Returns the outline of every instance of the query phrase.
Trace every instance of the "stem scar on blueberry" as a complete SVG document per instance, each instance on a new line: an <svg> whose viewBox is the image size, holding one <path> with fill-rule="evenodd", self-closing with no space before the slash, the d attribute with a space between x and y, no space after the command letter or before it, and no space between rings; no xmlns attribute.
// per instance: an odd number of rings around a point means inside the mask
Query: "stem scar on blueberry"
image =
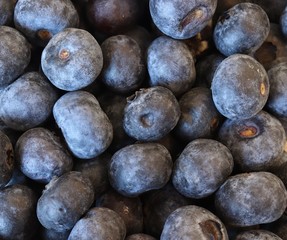
<svg viewBox="0 0 287 240"><path fill-rule="evenodd" d="M221 232L221 227L219 223L212 220L208 220L200 223L199 224L204 234L210 239L216 240L220 240L223 239L223 236Z"/></svg>
<svg viewBox="0 0 287 240"><path fill-rule="evenodd" d="M218 22L220 22L222 24L231 17L230 16L230 15L228 11L225 12L219 17Z"/></svg>
<svg viewBox="0 0 287 240"><path fill-rule="evenodd" d="M262 96L263 94L263 97L266 93L266 87L264 83L261 83L260 86L260 92Z"/></svg>
<svg viewBox="0 0 287 240"><path fill-rule="evenodd" d="M216 117L215 117L211 119L210 125L212 130L214 130L218 127L219 123L219 119Z"/></svg>
<svg viewBox="0 0 287 240"><path fill-rule="evenodd" d="M246 138L250 138L255 137L258 133L258 131L256 127L252 126L242 126L238 131L238 133L241 137Z"/></svg>
<svg viewBox="0 0 287 240"><path fill-rule="evenodd" d="M50 33L51 32L45 29L40 29L42 30L37 31L37 34L38 38L42 40L43 41L48 41L52 38L52 34Z"/></svg>
<svg viewBox="0 0 287 240"><path fill-rule="evenodd" d="M198 22L203 20L205 19L206 11L206 7L202 6L198 6L200 7L197 7L188 12L186 16L180 21L179 30L182 31L191 23L194 23L196 21Z"/></svg>
<svg viewBox="0 0 287 240"><path fill-rule="evenodd" d="M70 54L70 52L66 49L62 49L59 53L59 58L62 60L67 60L69 58Z"/></svg>

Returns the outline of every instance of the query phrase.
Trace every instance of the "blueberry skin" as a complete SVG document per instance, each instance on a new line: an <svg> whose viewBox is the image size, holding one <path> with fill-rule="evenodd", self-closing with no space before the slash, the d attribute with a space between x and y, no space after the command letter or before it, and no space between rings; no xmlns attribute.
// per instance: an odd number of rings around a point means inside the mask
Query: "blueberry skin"
<svg viewBox="0 0 287 240"><path fill-rule="evenodd" d="M31 179L38 182L47 183L51 181L54 176L58 177L63 174L71 170L73 165L73 160L66 148L61 142L59 138L46 128L39 127L28 130L21 135L18 140L15 147L15 155L17 164L23 173Z"/></svg>
<svg viewBox="0 0 287 240"><path fill-rule="evenodd" d="M14 28L6 26L0 26L0 40L1 44L0 51L0 88L7 86L11 83L22 74L30 62L31 56L31 47L29 43L23 35L19 31Z"/></svg>
<svg viewBox="0 0 287 240"><path fill-rule="evenodd" d="M287 104L286 100L287 96L287 85L286 81L287 75L287 62L281 62L283 63L276 64L268 70L268 74L270 85L269 97L267 101L266 106L269 112L270 112L276 116L286 118L287 116Z"/></svg>
<svg viewBox="0 0 287 240"><path fill-rule="evenodd" d="M207 209L194 205L187 205L189 206L184 206L177 209L170 214L165 223L164 228L160 237L160 240L183 239L188 239L193 240L200 239L204 240L215 239L229 240L225 226L219 218Z"/></svg>
<svg viewBox="0 0 287 240"><path fill-rule="evenodd" d="M280 20L280 24L281 30L284 36L287 37L287 5L284 9L284 10L281 15Z"/></svg>
<svg viewBox="0 0 287 240"><path fill-rule="evenodd" d="M43 227L42 228L40 232L40 234L41 240L67 240L68 237L70 233L70 230L59 232L55 231L51 229L47 229Z"/></svg>
<svg viewBox="0 0 287 240"><path fill-rule="evenodd" d="M148 48L147 53L147 65L149 76L150 77L149 82L150 86L161 86L165 87L169 89L177 96L182 94L192 87L195 81L196 74L194 60L192 54L189 50L187 46L184 42L177 40L171 38L166 36L160 36L152 41Z"/></svg>
<svg viewBox="0 0 287 240"><path fill-rule="evenodd" d="M166 35L176 39L186 39L190 38L194 36L202 30L208 23L208 22L212 17L215 11L217 4L217 0L208 0L198 1L194 0L190 1L172 0L149 0L149 8L152 20L157 27L161 31Z"/></svg>
<svg viewBox="0 0 287 240"><path fill-rule="evenodd" d="M84 159L90 159L96 157L105 151L109 146L113 137L113 131L112 126L108 118L101 108L98 101L91 93L84 91L75 91L73 92L68 92L58 99L53 108L53 115L57 124L61 130L68 146L71 151L76 157Z"/></svg>
<svg viewBox="0 0 287 240"><path fill-rule="evenodd" d="M37 198L35 192L30 188L24 185L16 184L17 185L10 186L0 191L0 219L1 223L0 228L0 239L11 240L26 240L33 239L33 237L37 232L39 225L35 212L37 202Z"/></svg>
<svg viewBox="0 0 287 240"><path fill-rule="evenodd" d="M168 134L176 125L179 119L180 115L180 108L177 100L170 90L164 87L158 86L142 89L141 89L127 99L127 103L124 110L124 116L123 125L124 129L128 135L138 140L143 141L153 141L158 140L162 138Z"/></svg>
<svg viewBox="0 0 287 240"><path fill-rule="evenodd" d="M40 222L45 228L60 232L65 231L72 229L75 224L81 217L91 206L94 200L94 192L93 187L89 179L85 177L79 172L73 171L64 174L59 177L54 178L50 183L46 185L45 189L42 194L37 203L37 216Z"/></svg>
<svg viewBox="0 0 287 240"><path fill-rule="evenodd" d="M40 125L44 123L52 113L52 109L54 104L58 98L58 94L50 83L46 80L44 76L38 72L27 72L21 76L16 80L4 89L0 96L0 116L3 122L9 127L15 130L24 131L35 127Z"/></svg>
<svg viewBox="0 0 287 240"><path fill-rule="evenodd" d="M232 119L247 119L257 114L262 109L267 101L269 93L269 81L267 73L263 66L253 58L244 54L234 54L224 59L219 65L214 75L211 86L212 96L215 105L219 112L226 117Z"/></svg>
<svg viewBox="0 0 287 240"><path fill-rule="evenodd" d="M186 142L189 142L198 138L214 138L215 134L222 119L222 115L218 111L215 106L212 97L211 90L207 88L200 87L196 87L191 89L187 92L179 99L179 103L181 110L181 115L179 120L174 130L174 132L178 138Z"/></svg>
<svg viewBox="0 0 287 240"><path fill-rule="evenodd" d="M113 91L124 94L132 92L140 87L144 79L146 74L146 70L145 65L144 56L139 45L135 40L130 37L126 35L116 35L108 38L101 44L103 55L104 63L100 78L106 86Z"/></svg>
<svg viewBox="0 0 287 240"><path fill-rule="evenodd" d="M40 0L36 1L30 0L18 0L15 7L14 14L14 23L16 28L20 31L34 44L38 46L44 47L54 35L58 33L66 28L71 27L77 28L79 25L79 17L78 13L73 4L70 0L58 0L57 2L46 0Z"/></svg>
<svg viewBox="0 0 287 240"><path fill-rule="evenodd" d="M129 197L135 197L150 190L162 188L167 183L170 178L173 164L170 154L166 148L160 144L156 143L140 143L130 145L119 150L113 155L109 167L109 177L111 186L118 192L123 195Z"/></svg>
<svg viewBox="0 0 287 240"><path fill-rule="evenodd" d="M234 240L246 240L250 239L255 240L263 240L261 239L268 240L282 240L282 238L281 238L272 232L265 230L260 229L256 230L250 230L244 231L236 235Z"/></svg>
<svg viewBox="0 0 287 240"><path fill-rule="evenodd" d="M213 39L216 47L223 55L228 56L238 53L246 54L250 54L255 52L263 43L267 37L270 30L270 24L269 19L266 13L259 5L251 3L240 3L235 5L227 11L222 14L219 18L215 26L213 34Z"/></svg>
<svg viewBox="0 0 287 240"><path fill-rule="evenodd" d="M62 90L69 91L73 91L81 89L93 83L102 70L103 64L103 54L100 46L95 38L86 30L74 28L67 28L54 36L43 50L41 58L41 66L44 73L54 86Z"/></svg>
<svg viewBox="0 0 287 240"><path fill-rule="evenodd" d="M216 191L232 172L234 164L233 161L233 157L229 149L224 145L216 140L208 139L197 139L190 142L184 149L180 155L175 161L172 176L172 181L175 188L184 196L196 199L207 197Z"/></svg>
<svg viewBox="0 0 287 240"><path fill-rule="evenodd" d="M269 171L273 167L278 165L279 158L283 152L286 139L286 135L283 126L276 118L264 111L261 111L252 118L244 120L226 120L220 128L218 132L218 140L228 147L233 155L235 164L239 169L241 171Z"/></svg>
<svg viewBox="0 0 287 240"><path fill-rule="evenodd" d="M1 189L9 182L12 177L13 172L14 168L14 149L12 144L10 140L7 135L0 130L0 189Z"/></svg>
<svg viewBox="0 0 287 240"><path fill-rule="evenodd" d="M102 207L94 207L89 210L84 217L79 220L73 228L67 240L83 240L90 239L105 240L109 239L118 240L124 240L126 235L126 227L124 222L122 218L114 211L110 209Z"/></svg>
<svg viewBox="0 0 287 240"><path fill-rule="evenodd" d="M8 26L12 26L13 22L13 18L15 3L16 5L16 0L6 1L8 0L0 0L0 26L4 25Z"/></svg>
<svg viewBox="0 0 287 240"><path fill-rule="evenodd" d="M243 173L234 175L228 178L221 186L215 195L215 206L218 216L227 224L231 226L239 227L254 226L258 224L270 223L280 218L284 212L286 207L286 189L282 181L275 175L269 172L252 172L250 173Z"/></svg>
<svg viewBox="0 0 287 240"><path fill-rule="evenodd" d="M138 234L133 234L128 236L128 237L125 238L125 240L155 240L157 239L152 236L142 233L136 233Z"/></svg>

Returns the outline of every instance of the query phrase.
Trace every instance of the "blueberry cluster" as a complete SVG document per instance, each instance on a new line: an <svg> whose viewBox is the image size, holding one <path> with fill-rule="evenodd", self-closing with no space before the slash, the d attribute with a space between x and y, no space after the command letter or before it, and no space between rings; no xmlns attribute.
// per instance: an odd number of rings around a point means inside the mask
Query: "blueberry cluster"
<svg viewBox="0 0 287 240"><path fill-rule="evenodd" d="M38 0L0 0L0 240L181 240L287 240L287 4L285 0Z"/></svg>

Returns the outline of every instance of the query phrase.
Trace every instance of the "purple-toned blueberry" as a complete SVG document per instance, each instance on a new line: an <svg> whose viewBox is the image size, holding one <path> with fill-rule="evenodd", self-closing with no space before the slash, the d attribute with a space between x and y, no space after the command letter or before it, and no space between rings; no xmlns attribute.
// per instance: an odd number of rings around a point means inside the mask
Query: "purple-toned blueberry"
<svg viewBox="0 0 287 240"><path fill-rule="evenodd" d="M249 54L254 53L263 43L267 37L270 30L270 24L269 19L266 13L259 5L251 3L240 3L235 5L221 15L218 20L215 26L213 34L213 39L217 49L225 56L229 56L236 53Z"/></svg>
<svg viewBox="0 0 287 240"><path fill-rule="evenodd" d="M281 238L277 235L272 232L266 230L262 230L260 229L258 230L247 230L240 233L235 236L234 240L264 240L282 240L282 238Z"/></svg>
<svg viewBox="0 0 287 240"><path fill-rule="evenodd" d="M225 227L221 220L215 215L207 209L194 205L187 205L179 208L172 212L168 217L166 221L161 235L160 240L185 239L196 239L207 240L214 239L229 240L228 235Z"/></svg>
<svg viewBox="0 0 287 240"><path fill-rule="evenodd" d="M280 18L280 22L281 30L284 36L287 37L287 5L284 9L284 11L282 13Z"/></svg>
<svg viewBox="0 0 287 240"><path fill-rule="evenodd" d="M151 16L154 23L158 29L168 36L177 39L186 39L190 38L194 36L202 30L208 23L211 19L215 11L217 4L217 0L204 0L200 1L192 0L187 1L177 0L149 0L149 7Z"/></svg>
<svg viewBox="0 0 287 240"><path fill-rule="evenodd" d="M91 93L84 91L75 91L66 93L58 99L53 108L53 115L58 126L61 130L68 146L71 151L76 157L84 159L90 159L96 157L105 151L109 146L113 137L113 131L112 126L107 116L101 108L97 99Z"/></svg>
<svg viewBox="0 0 287 240"><path fill-rule="evenodd" d="M240 171L270 171L272 168L277 166L280 161L280 157L283 152L286 141L286 135L282 124L275 117L264 111L261 111L252 118L241 120L226 120L220 128L218 134L218 140L228 147L233 155L235 166L239 168Z"/></svg>
<svg viewBox="0 0 287 240"><path fill-rule="evenodd" d="M14 23L17 30L21 31L33 44L44 47L54 35L66 28L71 27L79 27L79 16L73 4L70 0L58 0L57 2L48 0L39 0L35 1L31 0L18 0L15 7L14 16Z"/></svg>
<svg viewBox="0 0 287 240"><path fill-rule="evenodd" d="M263 66L253 58L244 54L233 54L222 61L219 65L214 74L211 87L212 93L212 97L216 107L221 114L230 119L247 119L257 114L264 107L269 95L269 81L267 73Z"/></svg>
<svg viewBox="0 0 287 240"><path fill-rule="evenodd" d="M74 28L67 28L54 36L43 50L41 58L41 66L44 73L54 86L62 90L69 91L79 90L93 83L102 70L103 64L103 54L100 46L95 38L86 30Z"/></svg>
<svg viewBox="0 0 287 240"><path fill-rule="evenodd" d="M180 115L180 108L177 100L173 93L168 89L164 87L160 86L156 86L148 88L141 89L127 99L127 103L124 110L124 116L123 125L125 130L128 135L138 140L143 141L153 141L158 140L166 136L176 125L179 119Z"/></svg>
<svg viewBox="0 0 287 240"><path fill-rule="evenodd" d="M215 195L215 206L217 214L223 221L225 223L231 226L240 227L254 226L259 224L270 223L280 218L286 209L287 201L287 196L286 189L282 181L275 175L269 172L261 172L242 173L234 175L228 178L221 186Z"/></svg>
<svg viewBox="0 0 287 240"><path fill-rule="evenodd" d="M152 86L161 86L165 87L169 89L177 96L181 95L192 87L195 81L196 74L193 56L184 42L177 40L171 38L166 36L161 36L152 41L152 42L149 46L147 52L147 65L149 76L149 84Z"/></svg>
<svg viewBox="0 0 287 240"><path fill-rule="evenodd" d="M171 175L173 163L169 152L163 145L156 143L137 143L125 147L117 151L112 157L109 168L109 175L110 183L115 190L121 194L128 197L134 197L150 190L162 188L169 180Z"/></svg>
<svg viewBox="0 0 287 240"><path fill-rule="evenodd" d="M88 239L107 240L109 239L114 240L124 240L126 235L126 226L123 219L121 218L119 214L112 210L108 208L100 207L94 207L89 210L75 225L72 230L67 240L84 240Z"/></svg>

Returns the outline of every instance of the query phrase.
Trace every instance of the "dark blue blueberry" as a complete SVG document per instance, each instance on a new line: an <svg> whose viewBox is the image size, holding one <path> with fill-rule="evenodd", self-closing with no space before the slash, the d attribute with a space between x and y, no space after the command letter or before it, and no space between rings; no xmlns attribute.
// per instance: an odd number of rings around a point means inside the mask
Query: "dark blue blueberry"
<svg viewBox="0 0 287 240"><path fill-rule="evenodd" d="M150 0L149 5L150 13L153 21L160 31L169 36L176 39L186 39L190 38L194 36L198 33L207 25L209 21L212 17L215 11L217 4L217 0L203 0L199 1L193 0L186 1L180 0Z"/></svg>
<svg viewBox="0 0 287 240"><path fill-rule="evenodd" d="M5 124L12 129L17 130L24 131L37 126L44 123L51 115L53 106L56 101L58 96L55 90L51 84L46 79L43 75L38 72L27 72L20 77L15 81L6 87L0 95L0 117Z"/></svg>
<svg viewBox="0 0 287 240"><path fill-rule="evenodd" d="M192 54L189 50L187 46L184 42L177 40L171 38L166 36L160 36L153 41L148 48L147 53L147 64L149 76L150 77L149 82L151 86L162 86L167 88L171 90L176 96L180 95L190 89L194 84L196 75L194 61Z"/></svg>
<svg viewBox="0 0 287 240"><path fill-rule="evenodd" d="M86 30L74 28L67 28L54 36L43 50L41 58L41 66L44 73L51 82L54 85L58 88L67 91L72 91L81 89L93 83L102 70L103 64L103 57L101 48L95 38Z"/></svg>
<svg viewBox="0 0 287 240"><path fill-rule="evenodd" d="M234 54L223 60L219 65L214 75L211 87L212 93L212 97L216 107L221 114L230 119L246 119L253 116L263 109L269 94L269 81L267 73L263 66L253 58L244 54Z"/></svg>
<svg viewBox="0 0 287 240"><path fill-rule="evenodd" d="M34 44L40 46L45 46L54 35L66 28L71 27L78 27L79 23L79 17L77 12L73 4L70 0L58 0L57 2L48 0L39 0L35 1L31 0L18 0L15 7L14 16L14 23L16 28L20 31Z"/></svg>
<svg viewBox="0 0 287 240"><path fill-rule="evenodd" d="M13 24L13 18L15 5L17 1L18 0L0 0L0 25L12 26Z"/></svg>
<svg viewBox="0 0 287 240"><path fill-rule="evenodd" d="M98 101L91 93L84 91L73 91L65 94L56 102L53 108L53 114L56 122L62 132L66 142L70 150L76 157L84 159L91 159L101 154L108 148L112 141L113 135L113 131L112 126L107 116L101 108Z"/></svg>
<svg viewBox="0 0 287 240"><path fill-rule="evenodd" d="M281 15L280 22L281 30L285 37L287 37L287 5L284 9L284 10Z"/></svg>
<svg viewBox="0 0 287 240"><path fill-rule="evenodd" d="M270 24L269 19L266 13L259 5L251 3L240 3L235 5L221 15L218 20L215 26L213 34L213 39L217 49L224 55L229 56L236 53L240 53L247 54L254 53L263 43L267 37L270 30Z"/></svg>

